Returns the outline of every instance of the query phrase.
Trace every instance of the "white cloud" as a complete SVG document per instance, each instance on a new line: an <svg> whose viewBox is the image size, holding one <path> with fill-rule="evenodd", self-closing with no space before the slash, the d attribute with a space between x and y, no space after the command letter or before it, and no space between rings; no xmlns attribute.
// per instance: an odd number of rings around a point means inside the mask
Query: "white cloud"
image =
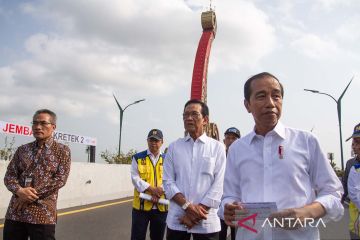
<svg viewBox="0 0 360 240"><path fill-rule="evenodd" d="M266 56L274 49L276 40L275 31L268 21L268 17L264 12L260 10L252 3L245 1L228 1L232 4L222 4L218 3L217 7L217 11L222 14L217 17L218 21L218 33L215 40L216 44L214 50L214 59L210 60L215 62L215 66L223 68L237 68L244 65L247 66L253 66L259 62L262 58Z"/></svg>
<svg viewBox="0 0 360 240"><path fill-rule="evenodd" d="M14 80L14 70L10 67L4 67L0 68L0 75L2 89L3 88L9 87L13 85L15 81Z"/></svg>
<svg viewBox="0 0 360 240"><path fill-rule="evenodd" d="M25 48L30 57L0 69L0 76L4 77L6 86L0 93L4 96L14 99L12 103L14 109L22 109L23 114L29 114L35 109L44 105L55 108L59 111L75 117L93 115L102 108L103 98L110 98L113 92L118 95L120 102L136 95L146 97L154 93L158 95L170 95L175 88L190 84L195 52L202 31L199 12L194 1L170 0L129 0L95 1L45 0L37 2L22 4L22 11L53 26L53 32L35 32L25 42ZM242 66L253 66L271 51L275 43L274 30L268 22L266 14L247 1L230 0L226 3L217 2L216 8L219 28L210 61L214 63L211 69L228 68L236 69ZM9 93L9 89L15 90L27 100L27 104L21 107L21 101ZM109 121L113 122L114 118L110 117ZM5 108L0 106L0 112Z"/></svg>
<svg viewBox="0 0 360 240"><path fill-rule="evenodd" d="M345 22L336 30L336 34L339 39L346 42L355 43L358 45L358 41L360 40L360 30L359 32L360 26L360 18L359 16L355 16L350 18Z"/></svg>
<svg viewBox="0 0 360 240"><path fill-rule="evenodd" d="M45 1L43 6L38 9L37 15L46 16L62 27L67 33L89 41L93 39L99 39L107 43L131 49L134 56L148 57L162 63L176 60L172 56L178 56L179 62L175 65L179 67L187 67L191 65L180 61L185 57L192 58L196 44L201 32L200 21L200 12L190 11L189 6L208 7L209 1L156 0L152 1L136 0L115 1L105 3L98 1ZM251 3L247 1L230 0L226 2L215 2L219 29L219 33L216 40L220 52L227 56L219 62L227 61L221 66L236 66L244 64L253 64L271 51L275 39L273 29L269 23L266 14L258 9ZM250 55L246 62L239 55ZM65 24L63 19L67 19Z"/></svg>
<svg viewBox="0 0 360 240"><path fill-rule="evenodd" d="M14 96L13 98L7 97L9 96L0 95L0 108L3 109L9 109L11 105L12 106L15 102Z"/></svg>
<svg viewBox="0 0 360 240"><path fill-rule="evenodd" d="M333 42L329 40L325 40L314 34L305 34L298 39L292 42L291 45L298 53L314 59L326 59L332 57L333 57L338 54L339 50L336 44L336 43Z"/></svg>
<svg viewBox="0 0 360 240"><path fill-rule="evenodd" d="M348 6L352 4L357 2L357 0L317 0L314 2L318 4L318 7L321 7L325 9L326 10L333 10L338 7L343 6Z"/></svg>

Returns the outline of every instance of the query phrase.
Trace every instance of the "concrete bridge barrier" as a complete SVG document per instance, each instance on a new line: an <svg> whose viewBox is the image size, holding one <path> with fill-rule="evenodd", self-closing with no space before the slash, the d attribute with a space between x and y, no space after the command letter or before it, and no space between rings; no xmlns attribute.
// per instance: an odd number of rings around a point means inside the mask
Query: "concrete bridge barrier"
<svg viewBox="0 0 360 240"><path fill-rule="evenodd" d="M130 165L107 164L91 163L72 162L70 174L67 183L59 192L58 209L84 205L93 203L121 198L131 196L133 195L133 186L131 182L130 171ZM0 219L4 218L11 195L11 194L6 188L3 182L4 176L9 162L0 160Z"/></svg>

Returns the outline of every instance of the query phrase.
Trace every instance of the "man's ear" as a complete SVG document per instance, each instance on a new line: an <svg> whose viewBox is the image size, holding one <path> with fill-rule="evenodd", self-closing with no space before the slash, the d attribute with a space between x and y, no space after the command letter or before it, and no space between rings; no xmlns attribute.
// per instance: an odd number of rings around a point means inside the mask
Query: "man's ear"
<svg viewBox="0 0 360 240"><path fill-rule="evenodd" d="M54 125L52 125L54 132L56 128L56 124L53 124Z"/></svg>
<svg viewBox="0 0 360 240"><path fill-rule="evenodd" d="M204 125L205 125L209 123L209 116L204 116Z"/></svg>
<svg viewBox="0 0 360 240"><path fill-rule="evenodd" d="M248 112L249 113L251 113L250 105L249 100L248 102L245 98L244 103L244 105Z"/></svg>

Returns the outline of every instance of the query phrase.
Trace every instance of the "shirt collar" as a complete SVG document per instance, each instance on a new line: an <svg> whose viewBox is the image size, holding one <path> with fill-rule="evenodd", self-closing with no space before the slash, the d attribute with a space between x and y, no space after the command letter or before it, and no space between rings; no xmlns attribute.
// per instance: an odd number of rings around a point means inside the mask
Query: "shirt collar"
<svg viewBox="0 0 360 240"><path fill-rule="evenodd" d="M49 149L52 145L54 143L54 139L55 138L51 137L45 141L44 145L46 149ZM38 146L38 142L36 139L35 143L35 147L39 147L41 146Z"/></svg>
<svg viewBox="0 0 360 240"><path fill-rule="evenodd" d="M279 121L273 130L273 132L274 132L280 137L283 139L286 139L285 128L286 127L282 124L283 123Z"/></svg>
<svg viewBox="0 0 360 240"><path fill-rule="evenodd" d="M208 138L205 132L198 138L201 142L206 143Z"/></svg>
<svg viewBox="0 0 360 240"><path fill-rule="evenodd" d="M154 156L148 148L147 150L147 155L151 156L149 155L151 155L155 158L157 158L162 154L161 149L158 156Z"/></svg>
<svg viewBox="0 0 360 240"><path fill-rule="evenodd" d="M267 133L266 135L271 134L276 134L283 139L286 139L285 128L285 126L281 123L283 122L278 121L278 122L274 129ZM255 126L251 133L249 133L248 138L248 144L251 144L253 140L254 140L257 135L255 131Z"/></svg>
<svg viewBox="0 0 360 240"><path fill-rule="evenodd" d="M246 142L250 145L251 144L253 140L256 136L257 135L255 131L255 127L252 131L253 132L250 132L247 139L245 140L249 140Z"/></svg>
<svg viewBox="0 0 360 240"><path fill-rule="evenodd" d="M205 132L197 139L203 143L206 143L208 137L207 136ZM193 138L189 135L189 133L186 134L188 135L186 135L184 140L187 142L188 141Z"/></svg>

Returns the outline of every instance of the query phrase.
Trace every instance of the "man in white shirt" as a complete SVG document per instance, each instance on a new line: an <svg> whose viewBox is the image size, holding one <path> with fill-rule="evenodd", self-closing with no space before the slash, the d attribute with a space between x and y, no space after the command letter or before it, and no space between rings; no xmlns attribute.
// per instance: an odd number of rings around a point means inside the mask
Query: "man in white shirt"
<svg viewBox="0 0 360 240"><path fill-rule="evenodd" d="M360 208L360 164L356 163L351 168L349 173L348 182L348 195L351 201L350 200L349 211L349 230L351 239L360 239L360 212L359 214Z"/></svg>
<svg viewBox="0 0 360 240"><path fill-rule="evenodd" d="M360 162L359 164L360 158L360 124L355 126L353 134L347 141L352 138L352 147L355 155L354 159L356 159L350 169L347 182L348 196L350 198L349 211L350 220L349 223L349 227L350 235L351 239L360 239L360 219L359 221L360 216L359 211L360 213Z"/></svg>
<svg viewBox="0 0 360 240"><path fill-rule="evenodd" d="M134 195L132 215L132 219L131 240L145 240L148 225L150 221L150 240L163 240L166 224L167 206L159 203L159 199L164 199L165 197L162 186L163 168L163 160L164 156L161 153L160 149L163 143L163 133L158 129L152 129L149 133L147 138L148 150L135 154L132 159L131 174L132 182L134 186ZM145 193L151 195L151 200L147 200L140 198L140 193Z"/></svg>
<svg viewBox="0 0 360 240"><path fill-rule="evenodd" d="M264 72L251 77L244 85L245 105L248 112L252 114L255 122L254 130L247 135L231 145L228 154L224 186L224 196L223 201L225 222L229 225L234 226L235 210L244 210L243 203L266 202L276 202L278 212L272 214L271 219L275 218L280 221L291 218L293 221L283 221L287 224L285 229L279 227L271 229L273 233L261 236L267 239L320 239L318 227L301 227L300 223L304 224L305 219L322 219L324 223L329 220L340 220L344 211L341 202L342 186L321 149L315 136L308 132L286 127L279 121L282 111L282 104L284 92L283 87L277 78L270 73ZM242 229L250 239L257 239L256 233ZM297 222L296 226L291 224Z"/></svg>
<svg viewBox="0 0 360 240"><path fill-rule="evenodd" d="M234 142L241 137L240 131L235 127L231 127L227 129L224 134L224 139L223 141L225 145L226 149L226 155L227 155L230 145ZM221 226L221 230L219 234L219 240L226 240L227 238L227 233L228 227L224 220L223 219L223 215L221 211L219 211L218 214L220 218ZM231 240L235 240L235 228L233 227L231 227ZM218 208L221 209L221 207Z"/></svg>
<svg viewBox="0 0 360 240"><path fill-rule="evenodd" d="M218 207L221 200L223 189L223 182L225 167L225 149L223 144L207 136L204 132L204 126L209 122L209 111L206 104L198 100L190 100L185 105L183 113L184 126L187 133L186 137L177 140L169 145L164 165L164 174L163 179L164 187L167 197L171 200L167 220L167 240L189 240L192 234L194 240L217 240L220 229L220 221L217 215Z"/></svg>

